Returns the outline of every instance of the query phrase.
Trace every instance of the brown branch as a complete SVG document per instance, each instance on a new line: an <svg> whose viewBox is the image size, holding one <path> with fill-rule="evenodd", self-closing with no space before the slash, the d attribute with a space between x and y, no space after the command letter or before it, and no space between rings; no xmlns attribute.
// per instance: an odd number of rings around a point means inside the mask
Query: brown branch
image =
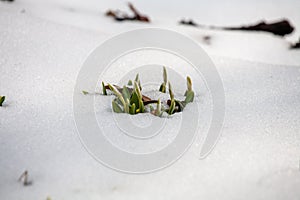
<svg viewBox="0 0 300 200"><path fill-rule="evenodd" d="M136 20L146 22L150 22L149 18L145 15L140 14L137 10L133 5L134 4L128 3L128 5L130 9L134 14L136 18Z"/></svg>
<svg viewBox="0 0 300 200"><path fill-rule="evenodd" d="M145 100L143 98L143 100L144 105L148 105L151 104L156 103L159 101L157 100Z"/></svg>
<svg viewBox="0 0 300 200"><path fill-rule="evenodd" d="M22 181L24 186L28 186L32 184L32 182L30 181L28 181L28 172L26 169L21 175L18 180L20 183Z"/></svg>
<svg viewBox="0 0 300 200"><path fill-rule="evenodd" d="M124 20L131 21L135 21L148 22L146 23L150 22L150 19L145 15L144 15L137 11L137 9L132 5L134 4L128 3L128 6L131 11L132 11L133 15L134 16L129 16L127 13L119 11L120 10L109 10L106 12L106 16L112 17L117 21L126 21Z"/></svg>
<svg viewBox="0 0 300 200"><path fill-rule="evenodd" d="M275 35L282 36L282 37L293 32L294 31L294 27L290 24L288 20L287 20L284 19L279 21L271 23L267 23L263 21L253 25L244 26L234 27L225 27L213 26L201 25L196 23L192 20L182 20L178 23L185 25L188 25L201 28L214 29L225 30L229 30L236 31L234 30L249 31L260 31L272 33Z"/></svg>

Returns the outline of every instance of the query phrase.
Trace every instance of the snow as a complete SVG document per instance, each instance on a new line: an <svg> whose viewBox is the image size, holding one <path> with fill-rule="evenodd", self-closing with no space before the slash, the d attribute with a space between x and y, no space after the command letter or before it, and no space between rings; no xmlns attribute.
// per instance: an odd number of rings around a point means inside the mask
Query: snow
<svg viewBox="0 0 300 200"><path fill-rule="evenodd" d="M123 31L149 26L141 23L116 23L104 17L103 12L108 8L125 8L124 2L116 1L90 1L86 3L79 1L50 1L38 2L30 0L8 3L0 2L0 64L1 76L0 95L6 95L5 106L0 108L0 199L44 199L48 196L54 199L217 199L300 199L300 173L299 169L300 149L300 119L299 115L300 107L300 70L299 65L300 51L289 51L287 41L295 40L300 35L298 30L290 37L282 39L269 34L198 30L192 27L177 26L176 21L182 16L190 17L200 22L227 25L254 22L262 16L272 19L282 16L289 18L296 27L300 27L299 2L295 0L279 1L274 6L270 0L261 3L229 1L226 5L216 8L220 2L215 0L204 6L191 8L188 4L195 1L187 1L185 5L170 7L170 14L161 11L168 8L168 2L161 3L159 9L153 2L134 2L140 10L148 14L154 21L152 26L169 28L187 34L202 45L212 58L219 72L224 84L226 99L226 115L222 135L214 151L204 160L198 160L202 138L200 137L184 156L174 164L164 170L144 175L133 175L120 173L101 165L86 152L78 137L74 121L72 105L74 85L81 66L91 51L111 36ZM33 185L25 187L16 180L26 168L29 172L29 178L33 181ZM212 45L203 44L203 35L212 35ZM231 6L237 4L242 8L249 8L241 15L242 10L232 10ZM207 13L208 8L214 8L213 13ZM240 20L234 16L244 16Z"/></svg>

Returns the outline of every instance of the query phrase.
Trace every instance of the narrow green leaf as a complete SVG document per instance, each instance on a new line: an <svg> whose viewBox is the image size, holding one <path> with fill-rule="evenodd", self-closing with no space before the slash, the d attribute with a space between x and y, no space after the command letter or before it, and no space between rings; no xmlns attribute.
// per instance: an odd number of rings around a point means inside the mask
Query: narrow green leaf
<svg viewBox="0 0 300 200"><path fill-rule="evenodd" d="M162 113L161 100L159 99L158 98L157 105L155 112L156 117L157 116L161 116L163 112Z"/></svg>
<svg viewBox="0 0 300 200"><path fill-rule="evenodd" d="M178 109L178 112L182 112L186 104L183 102L176 100L175 99L175 104Z"/></svg>
<svg viewBox="0 0 300 200"><path fill-rule="evenodd" d="M192 91L192 82L190 77L188 75L187 78L187 89L188 91Z"/></svg>
<svg viewBox="0 0 300 200"><path fill-rule="evenodd" d="M192 91L192 82L190 77L188 75L187 78L187 90L185 92L184 96L187 96L187 93L190 91Z"/></svg>
<svg viewBox="0 0 300 200"><path fill-rule="evenodd" d="M126 99L126 105L127 111L125 112L129 113L130 112L129 108L130 110L130 100L128 99Z"/></svg>
<svg viewBox="0 0 300 200"><path fill-rule="evenodd" d="M136 73L135 82L138 82L139 80L139 74L137 74Z"/></svg>
<svg viewBox="0 0 300 200"><path fill-rule="evenodd" d="M138 98L141 99L142 99L142 95L140 89L140 88L137 82L135 80L134 85L134 89L138 95Z"/></svg>
<svg viewBox="0 0 300 200"><path fill-rule="evenodd" d="M108 84L108 85L110 89L117 97L121 102L124 108L124 112L127 113L129 113L129 107L127 103L125 101L122 95L115 87L110 84Z"/></svg>
<svg viewBox="0 0 300 200"><path fill-rule="evenodd" d="M159 98L157 102L157 107L156 109L159 113L161 110L161 100Z"/></svg>
<svg viewBox="0 0 300 200"><path fill-rule="evenodd" d="M172 87L170 82L168 82L169 92L171 100L174 99L174 94L172 90Z"/></svg>
<svg viewBox="0 0 300 200"><path fill-rule="evenodd" d="M134 84L134 88L136 95L137 93L138 101L138 112L140 113L144 113L145 111L144 103L143 103L142 99L142 95L140 89L140 88L137 82L135 80Z"/></svg>
<svg viewBox="0 0 300 200"><path fill-rule="evenodd" d="M138 95L134 89L133 92L130 98L130 102L131 106L132 104L136 104L135 105L138 109L139 105L139 100Z"/></svg>
<svg viewBox="0 0 300 200"><path fill-rule="evenodd" d="M140 80L138 82L139 89L142 90L142 88Z"/></svg>
<svg viewBox="0 0 300 200"><path fill-rule="evenodd" d="M130 110L129 113L133 115L136 114L136 107L134 103L130 106Z"/></svg>
<svg viewBox="0 0 300 200"><path fill-rule="evenodd" d="M125 99L130 99L130 94L128 88L125 86L123 86L122 93L124 99L127 100Z"/></svg>
<svg viewBox="0 0 300 200"><path fill-rule="evenodd" d="M112 107L114 112L117 113L123 113L123 111L119 104L114 100L112 102Z"/></svg>
<svg viewBox="0 0 300 200"><path fill-rule="evenodd" d="M145 111L144 103L143 102L141 98L139 101L139 111L140 113L144 113Z"/></svg>
<svg viewBox="0 0 300 200"><path fill-rule="evenodd" d="M171 99L171 103L168 111L168 114L171 115L174 113L175 109L175 100L173 99Z"/></svg>
<svg viewBox="0 0 300 200"><path fill-rule="evenodd" d="M109 87L112 92L121 100L121 98L124 100L121 93L120 94L119 90L116 89L113 85L109 84L108 85Z"/></svg>
<svg viewBox="0 0 300 200"><path fill-rule="evenodd" d="M133 85L132 80L129 80L127 84L128 86L132 86Z"/></svg>
<svg viewBox="0 0 300 200"><path fill-rule="evenodd" d="M160 92L165 93L166 93L167 78L167 72L166 67L163 67L163 82L160 87L159 90Z"/></svg>
<svg viewBox="0 0 300 200"><path fill-rule="evenodd" d="M135 82L137 82L140 89L141 90L142 90L141 83L140 84L139 74L137 74L135 78Z"/></svg>
<svg viewBox="0 0 300 200"><path fill-rule="evenodd" d="M107 95L107 93L104 82L102 80L102 91L103 95Z"/></svg>
<svg viewBox="0 0 300 200"><path fill-rule="evenodd" d="M138 108L137 111L137 113L144 113L145 111L144 104L142 100L142 95L140 89L140 88L137 82L135 80L134 85L134 92L137 96L138 100L138 104L136 104Z"/></svg>
<svg viewBox="0 0 300 200"><path fill-rule="evenodd" d="M165 93L166 93L166 84L164 83L162 83L159 89L160 92Z"/></svg>
<svg viewBox="0 0 300 200"><path fill-rule="evenodd" d="M191 103L189 102L193 102L194 98L194 92L192 91L187 91L186 97L184 101L186 104Z"/></svg>
<svg viewBox="0 0 300 200"><path fill-rule="evenodd" d="M167 84L167 72L166 67L163 67L163 79L165 84Z"/></svg>
<svg viewBox="0 0 300 200"><path fill-rule="evenodd" d="M82 93L85 95L89 94L89 92L83 90Z"/></svg>
<svg viewBox="0 0 300 200"><path fill-rule="evenodd" d="M4 101L5 101L5 96L0 96L0 106L2 106Z"/></svg>

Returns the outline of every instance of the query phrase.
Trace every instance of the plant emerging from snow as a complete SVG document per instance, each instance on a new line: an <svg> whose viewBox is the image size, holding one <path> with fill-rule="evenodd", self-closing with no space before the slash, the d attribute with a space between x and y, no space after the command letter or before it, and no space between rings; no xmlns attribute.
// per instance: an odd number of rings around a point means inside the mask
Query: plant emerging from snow
<svg viewBox="0 0 300 200"><path fill-rule="evenodd" d="M165 67L163 69L163 82L158 90L163 93L167 93L167 87L170 98L166 103L168 107L164 108L160 99L154 100L142 94L142 87L140 81L138 73L134 81L129 80L127 86L120 87L116 85L109 84L105 85L102 81L102 95L108 95L107 90L110 90L116 96L112 102L112 108L114 112L119 113L127 113L132 115L140 113L144 113L148 111L156 116L161 116L165 113L171 115L177 112L182 112L186 105L194 100L194 92L192 89L192 82L189 76L187 78L187 89L184 95L185 99L182 101L175 99L171 84L167 79L167 71ZM156 108L155 108L150 104L156 104Z"/></svg>
<svg viewBox="0 0 300 200"><path fill-rule="evenodd" d="M5 101L5 96L0 96L0 106L2 106L4 101Z"/></svg>

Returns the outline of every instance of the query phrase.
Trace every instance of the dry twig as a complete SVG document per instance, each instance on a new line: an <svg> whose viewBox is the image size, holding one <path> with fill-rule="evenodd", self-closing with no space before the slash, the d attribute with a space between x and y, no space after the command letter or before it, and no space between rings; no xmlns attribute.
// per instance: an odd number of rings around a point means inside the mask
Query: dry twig
<svg viewBox="0 0 300 200"><path fill-rule="evenodd" d="M211 26L203 25L195 23L193 20L182 20L178 23L185 25L195 26L195 27L211 29L226 30L232 30L251 31L261 31L273 33L275 35L282 36L282 37L293 32L294 31L294 27L290 24L288 20L287 20L284 19L279 21L271 23L267 23L264 21L262 21L256 24L252 25L235 27L227 27Z"/></svg>
<svg viewBox="0 0 300 200"><path fill-rule="evenodd" d="M28 172L26 169L21 175L18 180L18 181L23 183L24 186L28 186L32 184L32 181L29 181L28 178Z"/></svg>
<svg viewBox="0 0 300 200"><path fill-rule="evenodd" d="M140 13L133 5L134 4L128 3L128 6L131 11L132 11L133 15L134 16L131 16L126 13L119 10L109 10L106 12L106 16L108 16L112 17L117 21L137 21L146 22L150 22L150 20L147 16Z"/></svg>

